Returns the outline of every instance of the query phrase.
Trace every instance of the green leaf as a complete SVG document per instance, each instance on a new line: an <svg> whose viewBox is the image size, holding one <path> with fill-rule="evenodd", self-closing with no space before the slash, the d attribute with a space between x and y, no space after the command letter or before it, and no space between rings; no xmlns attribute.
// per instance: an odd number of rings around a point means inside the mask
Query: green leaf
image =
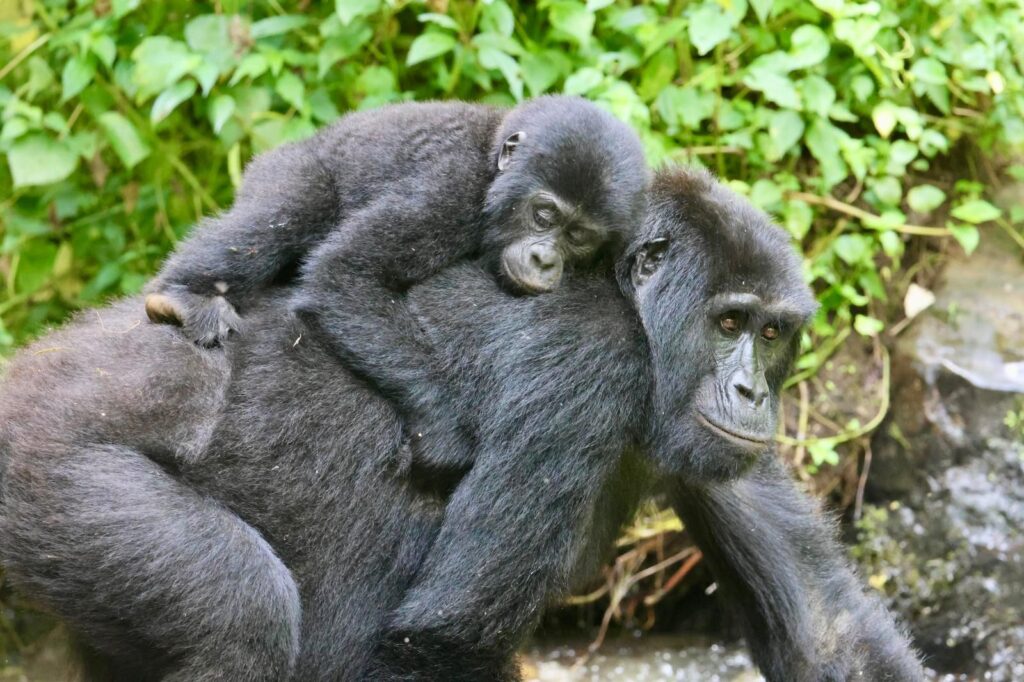
<svg viewBox="0 0 1024 682"><path fill-rule="evenodd" d="M888 138L895 128L897 120L897 107L891 102L887 100L881 102L874 107L871 115L876 129L883 138Z"/></svg>
<svg viewBox="0 0 1024 682"><path fill-rule="evenodd" d="M456 38L450 34L434 31L419 35L411 45L407 55L406 64L410 66L438 57L454 49L457 43Z"/></svg>
<svg viewBox="0 0 1024 682"><path fill-rule="evenodd" d="M804 122L798 113L790 110L781 110L773 113L769 121L768 134L772 143L768 161L774 161L780 159L800 140L805 128Z"/></svg>
<svg viewBox="0 0 1024 682"><path fill-rule="evenodd" d="M78 155L65 144L40 133L23 136L12 144L7 154L8 163L15 188L37 185L45 185L55 183L65 179L76 169L78 162Z"/></svg>
<svg viewBox="0 0 1024 682"><path fill-rule="evenodd" d="M116 44L112 37L108 35L102 34L94 37L91 41L89 50L108 68L111 68L116 58L117 49Z"/></svg>
<svg viewBox="0 0 1024 682"><path fill-rule="evenodd" d="M807 203L795 200L787 202L786 208L784 214L784 226L789 233L797 240L803 239L808 233L813 222L813 211Z"/></svg>
<svg viewBox="0 0 1024 682"><path fill-rule="evenodd" d="M37 291L51 279L58 250L57 245L45 240L35 239L25 244L20 251L17 273L15 279L15 287L22 293L31 293Z"/></svg>
<svg viewBox="0 0 1024 682"><path fill-rule="evenodd" d="M827 117L836 99L836 92L830 83L821 76L810 76L800 81L798 85L803 97L804 109L817 114L822 117Z"/></svg>
<svg viewBox="0 0 1024 682"><path fill-rule="evenodd" d="M951 212L952 216L963 221L974 224L978 224L999 218L1002 214L1001 210L985 200L979 199L975 199L966 202L954 208Z"/></svg>
<svg viewBox="0 0 1024 682"><path fill-rule="evenodd" d="M598 70L592 67L584 67L571 75L566 79L563 90L565 94L572 95L583 95L589 92L601 84L604 79L604 75Z"/></svg>
<svg viewBox="0 0 1024 682"><path fill-rule="evenodd" d="M342 24L347 25L351 23L355 19L359 17L369 16L377 12L380 8L382 4L381 0L336 0L336 13Z"/></svg>
<svg viewBox="0 0 1024 682"><path fill-rule="evenodd" d="M766 70L759 70L749 73L744 79L744 84L754 90L762 92L766 99L784 108L799 110L801 106L801 99L791 80L784 76Z"/></svg>
<svg viewBox="0 0 1024 682"><path fill-rule="evenodd" d="M304 111L306 107L305 96L305 86L300 78L290 71L284 71L277 79L275 90L289 105L299 111Z"/></svg>
<svg viewBox="0 0 1024 682"><path fill-rule="evenodd" d="M520 60L520 65L523 78L532 96L538 96L548 90L558 79L562 74L559 64L553 59L543 54L527 53Z"/></svg>
<svg viewBox="0 0 1024 682"><path fill-rule="evenodd" d="M513 34L515 27L515 16L508 4L502 0L496 0L483 6L480 22L480 32L493 32L507 37Z"/></svg>
<svg viewBox="0 0 1024 682"><path fill-rule="evenodd" d="M836 238L833 244L833 249L837 256L849 265L855 265L860 264L867 265L871 264L872 249L870 240L865 235L859 234L843 234Z"/></svg>
<svg viewBox="0 0 1024 682"><path fill-rule="evenodd" d="M773 211L782 203L783 197L782 188L773 181L765 179L760 179L755 182L751 188L750 195L750 200L757 206L763 210L768 211Z"/></svg>
<svg viewBox="0 0 1024 682"><path fill-rule="evenodd" d="M234 72L228 84L234 86L246 78L257 78L266 72L269 67L267 60L262 54L254 53L249 53L241 62Z"/></svg>
<svg viewBox="0 0 1024 682"><path fill-rule="evenodd" d="M202 63L202 58L192 53L185 44L163 36L146 37L133 51L134 69L132 75L132 80L139 90L140 95L144 97L164 91Z"/></svg>
<svg viewBox="0 0 1024 682"><path fill-rule="evenodd" d="M489 47L479 49L478 58L481 65L487 69L496 69L500 71L508 84L511 92L517 101L522 100L524 84L517 61L509 55L497 49Z"/></svg>
<svg viewBox="0 0 1024 682"><path fill-rule="evenodd" d="M698 54L702 56L710 52L715 46L729 38L732 32L733 18L725 13L718 3L705 2L690 15L689 32L690 41L697 50Z"/></svg>
<svg viewBox="0 0 1024 682"><path fill-rule="evenodd" d="M789 53L791 66L795 69L806 68L819 64L828 56L830 49L828 37L822 29L814 25L806 24L797 28L793 33L791 39L791 47Z"/></svg>
<svg viewBox="0 0 1024 682"><path fill-rule="evenodd" d="M208 114L211 125L215 133L219 134L224 125L235 111L235 100L229 95L219 95L212 100L208 110Z"/></svg>
<svg viewBox="0 0 1024 682"><path fill-rule="evenodd" d="M750 3L760 23L763 25L772 14L775 4L774 0L750 0Z"/></svg>
<svg viewBox="0 0 1024 682"><path fill-rule="evenodd" d="M258 39L288 33L304 26L310 21L307 17L299 15L281 15L263 19L253 23L250 30L250 34L253 39Z"/></svg>
<svg viewBox="0 0 1024 682"><path fill-rule="evenodd" d="M227 16L216 14L204 14L192 18L185 27L184 34L187 44L193 51L201 53L213 52L219 50L233 50L229 34L229 20Z"/></svg>
<svg viewBox="0 0 1024 682"><path fill-rule="evenodd" d="M81 57L72 57L66 64L62 73L62 101L67 101L81 92L92 80L95 74L95 65L92 60Z"/></svg>
<svg viewBox="0 0 1024 682"><path fill-rule="evenodd" d="M980 234L977 227L970 225L965 225L949 224L947 226L953 236L958 242L964 250L967 255L971 255L978 246L980 239Z"/></svg>
<svg viewBox="0 0 1024 682"><path fill-rule="evenodd" d="M142 139L132 123L119 113L110 111L100 115L97 120L99 126L104 132L111 146L127 168L131 169L150 154L150 148Z"/></svg>
<svg viewBox="0 0 1024 682"><path fill-rule="evenodd" d="M885 176L876 180L869 186L881 203L889 207L898 206L902 199L903 195L901 182L896 178L891 176Z"/></svg>
<svg viewBox="0 0 1024 682"><path fill-rule="evenodd" d="M595 15L587 9L585 5L572 1L559 1L551 3L549 11L549 19L553 27L571 38L579 45L584 46L589 43L595 22Z"/></svg>
<svg viewBox="0 0 1024 682"><path fill-rule="evenodd" d="M944 86L946 83L947 77L944 65L936 59L928 57L916 61L910 71L916 80L926 84Z"/></svg>
<svg viewBox="0 0 1024 682"><path fill-rule="evenodd" d="M166 118L179 104L192 96L196 91L198 86L194 80L186 80L178 83L161 93L156 99L152 107L150 116L151 122L155 124Z"/></svg>
<svg viewBox="0 0 1024 682"><path fill-rule="evenodd" d="M884 330L885 326L883 322L875 318L864 315L856 315L854 322L854 328L858 334L867 337L872 337L877 336L880 332Z"/></svg>
<svg viewBox="0 0 1024 682"><path fill-rule="evenodd" d="M655 102L655 108L659 115L671 126L676 127L680 126L693 130L698 129L703 121L708 119L714 114L715 94L690 87L680 87L672 85L662 90Z"/></svg>
<svg viewBox="0 0 1024 682"><path fill-rule="evenodd" d="M946 195L942 190L934 186L925 184L913 187L907 194L907 198L908 204L913 211L920 213L928 213L935 209L945 201Z"/></svg>

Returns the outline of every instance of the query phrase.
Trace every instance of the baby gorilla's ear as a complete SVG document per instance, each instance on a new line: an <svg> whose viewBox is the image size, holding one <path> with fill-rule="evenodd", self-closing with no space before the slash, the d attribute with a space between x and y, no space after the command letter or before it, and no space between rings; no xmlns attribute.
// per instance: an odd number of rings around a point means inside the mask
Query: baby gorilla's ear
<svg viewBox="0 0 1024 682"><path fill-rule="evenodd" d="M510 163L513 152L522 141L526 139L526 135L525 131L519 131L506 138L502 145L497 162L497 167L499 171L504 171Z"/></svg>
<svg viewBox="0 0 1024 682"><path fill-rule="evenodd" d="M636 254L632 270L632 280L635 287L643 286L660 266L670 243L670 239L662 237L646 242Z"/></svg>

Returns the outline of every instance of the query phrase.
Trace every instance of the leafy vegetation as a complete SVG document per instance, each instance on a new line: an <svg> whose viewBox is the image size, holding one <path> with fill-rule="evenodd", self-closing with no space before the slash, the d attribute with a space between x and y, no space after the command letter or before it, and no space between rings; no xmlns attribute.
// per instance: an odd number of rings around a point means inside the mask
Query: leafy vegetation
<svg viewBox="0 0 1024 682"><path fill-rule="evenodd" d="M248 0L142 2L138 0L11 0L0 5L0 356L78 308L139 290L167 252L199 218L229 205L248 157L286 141L301 138L350 110L415 99L458 98L502 104L552 92L582 94L636 127L653 162L705 163L778 219L806 255L806 270L823 304L799 364L800 416L796 439L784 439L810 467L839 462L835 447L874 428L886 408L816 438L806 430L807 382L847 340L883 334L922 255L954 246L972 252L985 229L1005 229L1024 247L1015 225L1024 217L1024 208L999 209L987 189L1004 171L1024 181L1024 167L1000 168L997 153L1020 149L1024 135L1024 10L1014 0L645 0L542 0L538 2L447 0Z"/></svg>

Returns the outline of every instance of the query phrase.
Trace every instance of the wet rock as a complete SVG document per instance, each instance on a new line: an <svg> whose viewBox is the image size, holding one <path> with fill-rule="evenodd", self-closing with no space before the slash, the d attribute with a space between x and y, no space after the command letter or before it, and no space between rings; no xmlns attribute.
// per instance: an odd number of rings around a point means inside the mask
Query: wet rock
<svg viewBox="0 0 1024 682"><path fill-rule="evenodd" d="M894 348L891 419L874 438L868 494L875 504L867 508L860 525L861 543L855 550L874 586L886 592L896 609L903 614L932 668L945 673L970 676L944 679L1024 680L1024 269L1018 248L990 237L974 257L949 263L934 306L915 320Z"/></svg>

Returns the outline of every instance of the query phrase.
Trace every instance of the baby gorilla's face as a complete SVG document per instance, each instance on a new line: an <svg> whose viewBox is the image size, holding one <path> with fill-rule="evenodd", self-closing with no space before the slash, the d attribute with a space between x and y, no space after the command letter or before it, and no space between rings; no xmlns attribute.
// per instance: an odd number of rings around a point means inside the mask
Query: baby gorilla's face
<svg viewBox="0 0 1024 682"><path fill-rule="evenodd" d="M542 190L529 195L515 210L516 234L521 235L503 249L500 262L502 272L514 288L523 293L534 294L551 291L558 286L566 267L591 261L610 239L610 231L604 224L592 218L582 206L567 201L553 192Z"/></svg>

